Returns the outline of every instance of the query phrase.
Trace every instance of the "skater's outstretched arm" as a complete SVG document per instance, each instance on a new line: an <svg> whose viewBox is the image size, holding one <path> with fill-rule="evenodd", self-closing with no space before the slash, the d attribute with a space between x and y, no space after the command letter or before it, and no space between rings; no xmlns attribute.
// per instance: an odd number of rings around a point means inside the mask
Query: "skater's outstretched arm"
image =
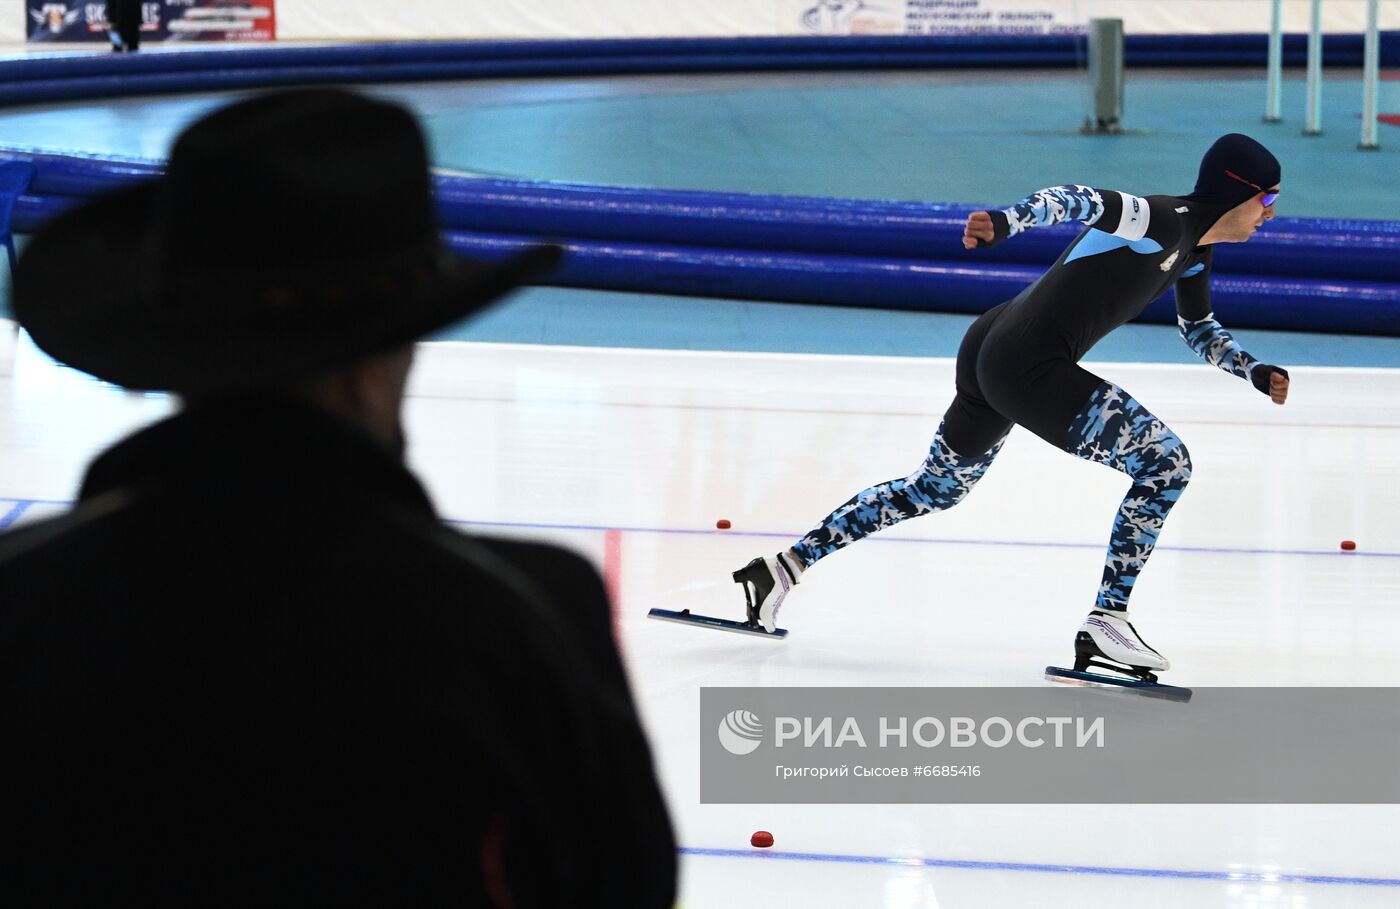
<svg viewBox="0 0 1400 909"><path fill-rule="evenodd" d="M1040 190L1007 209L973 212L966 223L963 241L966 248L992 246L1027 229L1070 221L1079 221L1109 233L1133 240L1141 239L1146 233L1149 217L1148 200L1115 191L1100 190L1084 185L1064 185Z"/></svg>
<svg viewBox="0 0 1400 909"><path fill-rule="evenodd" d="M1289 387L1289 377L1287 371L1279 367L1263 363L1245 351L1227 330L1215 319L1210 305L1209 288L1211 253L1207 252L1203 261L1189 269L1176 285L1179 331L1186 343L1203 360L1227 372L1249 381L1276 404L1285 404Z"/></svg>

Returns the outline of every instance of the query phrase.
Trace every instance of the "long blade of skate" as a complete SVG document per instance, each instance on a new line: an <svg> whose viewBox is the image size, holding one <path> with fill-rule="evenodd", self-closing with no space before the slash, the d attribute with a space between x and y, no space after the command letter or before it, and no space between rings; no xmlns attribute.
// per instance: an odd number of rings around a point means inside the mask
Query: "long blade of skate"
<svg viewBox="0 0 1400 909"><path fill-rule="evenodd" d="M662 620L732 632L761 636L766 638L783 639L788 635L787 629L779 628L769 634L761 625L713 617L694 614L689 610L675 611L653 608L648 612L648 617Z"/></svg>
<svg viewBox="0 0 1400 909"><path fill-rule="evenodd" d="M1045 670L1045 678L1050 681L1094 687L1102 686L1126 689L1138 694L1180 702L1188 702L1192 695L1192 689L1166 685L1156 682L1122 676L1116 676L1097 673L1083 672L1049 666Z"/></svg>

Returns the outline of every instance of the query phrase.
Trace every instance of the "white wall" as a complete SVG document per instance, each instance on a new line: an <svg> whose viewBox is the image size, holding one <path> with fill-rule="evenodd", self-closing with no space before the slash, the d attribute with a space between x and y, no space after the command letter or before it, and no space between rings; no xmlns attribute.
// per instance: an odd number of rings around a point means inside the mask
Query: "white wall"
<svg viewBox="0 0 1400 909"><path fill-rule="evenodd" d="M791 35L812 34L892 34L937 32L1014 25L1042 32L1073 28L1098 15L1122 18L1129 33L1267 32L1271 0L488 0L277 0L278 36L285 40L327 40ZM1365 0L1324 0L1325 28L1328 32L1361 32L1365 19ZM25 0L0 0L0 44L25 41ZM1294 33L1307 30L1310 0L1285 0L1285 29ZM1382 0L1382 28L1400 29L1400 0Z"/></svg>
<svg viewBox="0 0 1400 909"><path fill-rule="evenodd" d="M0 0L0 44L6 44L19 43L25 41L26 29L25 23L26 13L26 7L23 0Z"/></svg>
<svg viewBox="0 0 1400 909"><path fill-rule="evenodd" d="M706 35L721 36L774 34L778 19L774 8L784 0L546 0L391 0L278 0L279 36L287 39L346 38L508 38L632 37L678 35Z"/></svg>
<svg viewBox="0 0 1400 909"><path fill-rule="evenodd" d="M1072 29L1097 16L1123 17L1128 33L1268 32L1272 0L490 0L278 0L279 36L286 39L365 38L734 36L868 33L898 34L1013 26L1049 31ZM1365 22L1365 0L1324 0L1324 26L1328 32L1361 32ZM1284 0L1284 29L1301 33L1308 28L1310 0ZM1400 0L1382 0L1382 25L1400 29Z"/></svg>

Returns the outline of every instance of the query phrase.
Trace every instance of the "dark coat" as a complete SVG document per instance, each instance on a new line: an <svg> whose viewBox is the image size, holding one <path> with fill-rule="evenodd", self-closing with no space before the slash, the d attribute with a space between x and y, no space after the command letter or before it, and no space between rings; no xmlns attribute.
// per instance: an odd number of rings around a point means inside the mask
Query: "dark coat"
<svg viewBox="0 0 1400 909"><path fill-rule="evenodd" d="M121 38L125 46L133 50L139 49L141 37L140 30L143 22L142 7L142 0L107 0L106 13L108 24Z"/></svg>
<svg viewBox="0 0 1400 909"><path fill-rule="evenodd" d="M609 604L599 575L586 560L556 547L469 537L439 523L419 483L368 434L303 404L266 400L203 406L142 431L100 456L89 468L75 511L0 537L0 905L173 905L372 902L383 905L672 907L675 888L675 844L648 750L610 630Z"/></svg>

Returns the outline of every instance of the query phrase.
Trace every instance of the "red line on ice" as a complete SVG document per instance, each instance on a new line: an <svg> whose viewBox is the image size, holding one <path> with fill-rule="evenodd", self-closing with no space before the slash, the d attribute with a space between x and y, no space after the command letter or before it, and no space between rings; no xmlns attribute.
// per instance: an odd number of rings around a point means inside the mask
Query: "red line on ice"
<svg viewBox="0 0 1400 909"><path fill-rule="evenodd" d="M620 583L622 530L610 529L604 532L603 578L612 613L612 623L614 637L620 647L621 641L619 633L618 621L621 605L621 587Z"/></svg>

